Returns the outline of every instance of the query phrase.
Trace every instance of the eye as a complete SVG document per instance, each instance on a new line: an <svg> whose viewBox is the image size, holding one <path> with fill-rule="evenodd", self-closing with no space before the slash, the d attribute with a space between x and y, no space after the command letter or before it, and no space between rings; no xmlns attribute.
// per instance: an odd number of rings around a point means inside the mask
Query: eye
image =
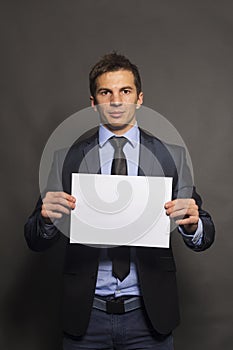
<svg viewBox="0 0 233 350"><path fill-rule="evenodd" d="M111 93L109 92L111 91L106 90L102 90L100 93L101 96L106 96Z"/></svg>
<svg viewBox="0 0 233 350"><path fill-rule="evenodd" d="M130 90L129 89L125 89L122 91L124 95L128 95L130 92Z"/></svg>

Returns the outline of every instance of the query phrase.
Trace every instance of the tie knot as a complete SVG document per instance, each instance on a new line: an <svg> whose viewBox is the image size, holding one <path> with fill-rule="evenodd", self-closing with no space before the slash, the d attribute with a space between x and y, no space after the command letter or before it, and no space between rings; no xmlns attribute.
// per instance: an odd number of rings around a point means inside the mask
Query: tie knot
<svg viewBox="0 0 233 350"><path fill-rule="evenodd" d="M125 137L121 136L123 137L114 137L116 136L113 137L109 140L115 151L122 151L124 146L128 141Z"/></svg>

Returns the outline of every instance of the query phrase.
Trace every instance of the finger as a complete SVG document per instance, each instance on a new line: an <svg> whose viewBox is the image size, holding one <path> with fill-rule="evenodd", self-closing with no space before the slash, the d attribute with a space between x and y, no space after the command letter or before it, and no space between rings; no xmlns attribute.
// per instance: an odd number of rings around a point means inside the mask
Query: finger
<svg viewBox="0 0 233 350"><path fill-rule="evenodd" d="M47 192L45 198L47 197L50 198L61 198L66 199L66 200L74 203L76 202L76 198L73 196L65 192L61 192L57 191L58 192Z"/></svg>
<svg viewBox="0 0 233 350"><path fill-rule="evenodd" d="M199 215L197 210L195 209L197 208L189 208L187 209L183 209L174 211L169 214L167 214L171 217L169 218L174 218L178 217L183 218L186 216L197 216Z"/></svg>
<svg viewBox="0 0 233 350"><path fill-rule="evenodd" d="M45 218L54 219L58 219L62 218L62 213L55 212L51 211L47 211L44 209L42 209L41 212L42 217Z"/></svg>
<svg viewBox="0 0 233 350"><path fill-rule="evenodd" d="M175 206L179 208L180 207L185 207L189 206L194 205L196 204L195 200L192 198L179 198L174 200L173 200L166 203L165 204L165 208L170 208Z"/></svg>
<svg viewBox="0 0 233 350"><path fill-rule="evenodd" d="M62 197L52 196L48 196L44 198L43 201L44 204L59 204L70 208L73 209L75 208L75 202L71 201L68 200Z"/></svg>
<svg viewBox="0 0 233 350"><path fill-rule="evenodd" d="M70 202L62 198L52 198L54 199L50 198L46 198L48 199L43 200L43 204L47 206L52 205L60 205L66 207L70 209L74 209L76 205L74 204L76 203Z"/></svg>
<svg viewBox="0 0 233 350"><path fill-rule="evenodd" d="M164 206L165 209L168 209L174 206L175 205L174 201L168 201L170 202L166 202Z"/></svg>
<svg viewBox="0 0 233 350"><path fill-rule="evenodd" d="M69 208L62 206L64 205L57 204L53 204L49 203L45 205L41 208L44 209L47 211L60 212L64 214L70 214L70 209L67 209Z"/></svg>
<svg viewBox="0 0 233 350"><path fill-rule="evenodd" d="M57 197L63 198L71 202L74 202L75 204L76 199L75 197L65 192L55 192Z"/></svg>
<svg viewBox="0 0 233 350"><path fill-rule="evenodd" d="M198 220L199 218L195 216L190 216L190 217L182 219L176 220L176 224L179 225L187 225L198 224Z"/></svg>
<svg viewBox="0 0 233 350"><path fill-rule="evenodd" d="M192 202L186 201L178 201L180 202L176 202L169 206L165 207L166 211L166 212L168 215L175 211L182 210L188 210L190 209L199 211L198 210L198 206Z"/></svg>

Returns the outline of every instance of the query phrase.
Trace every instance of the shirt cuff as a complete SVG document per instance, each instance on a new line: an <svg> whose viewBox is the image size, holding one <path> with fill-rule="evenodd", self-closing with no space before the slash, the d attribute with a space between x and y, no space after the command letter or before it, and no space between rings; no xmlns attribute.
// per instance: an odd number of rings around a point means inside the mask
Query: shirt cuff
<svg viewBox="0 0 233 350"><path fill-rule="evenodd" d="M50 239L54 237L56 235L57 231L56 224L46 224L42 218L40 216L39 221L39 225L41 230L41 236L46 239Z"/></svg>
<svg viewBox="0 0 233 350"><path fill-rule="evenodd" d="M180 233L181 233L183 237L186 242L187 243L191 244L195 246L200 246L202 242L203 234L203 225L201 219L199 218L198 222L198 226L194 234L189 234L185 233L185 232L181 226L178 226L178 229Z"/></svg>

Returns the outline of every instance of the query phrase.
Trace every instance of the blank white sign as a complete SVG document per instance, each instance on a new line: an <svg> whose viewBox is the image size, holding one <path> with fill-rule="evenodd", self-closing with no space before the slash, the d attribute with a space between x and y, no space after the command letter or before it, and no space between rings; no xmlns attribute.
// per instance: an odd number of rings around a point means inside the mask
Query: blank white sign
<svg viewBox="0 0 233 350"><path fill-rule="evenodd" d="M72 194L76 199L76 208L71 212L70 243L80 243L90 245L104 245L102 246L114 245L143 246L168 248L170 239L170 218L165 214L164 204L171 200L172 190L172 178L164 177L124 176L120 175L78 174L74 173L72 176Z"/></svg>

